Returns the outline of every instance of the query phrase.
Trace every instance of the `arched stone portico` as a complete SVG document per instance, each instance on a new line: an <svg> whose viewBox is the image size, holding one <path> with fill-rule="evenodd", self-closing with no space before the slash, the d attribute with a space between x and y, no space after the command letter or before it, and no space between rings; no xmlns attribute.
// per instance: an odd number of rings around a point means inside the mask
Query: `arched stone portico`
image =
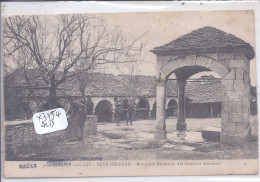
<svg viewBox="0 0 260 182"><path fill-rule="evenodd" d="M222 94L221 119L221 135L220 139L221 143L225 143L231 145L243 145L250 131L250 82L249 78L250 68L250 61L254 56L254 50L250 45L239 38L212 27L203 27L181 37L169 43L159 47L153 48L152 52L157 55L157 75L156 116L157 123L154 139L167 139L167 134L165 120L166 83L170 76L170 75L175 74L178 86L178 115L177 130L182 131L186 130L185 111L185 89L186 81L194 74L204 71L213 71L221 77Z"/></svg>

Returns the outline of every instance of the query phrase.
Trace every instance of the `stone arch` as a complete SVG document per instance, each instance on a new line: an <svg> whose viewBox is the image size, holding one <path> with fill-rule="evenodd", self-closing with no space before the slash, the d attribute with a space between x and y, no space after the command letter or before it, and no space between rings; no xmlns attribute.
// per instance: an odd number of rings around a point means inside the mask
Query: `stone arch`
<svg viewBox="0 0 260 182"><path fill-rule="evenodd" d="M171 100L175 100L177 103L178 105L178 98L174 96L175 97L167 97L166 99L165 106L166 108L168 104Z"/></svg>
<svg viewBox="0 0 260 182"><path fill-rule="evenodd" d="M176 100L175 99L171 99L167 104L166 115L166 117L177 117L178 115L178 104Z"/></svg>
<svg viewBox="0 0 260 182"><path fill-rule="evenodd" d="M137 107L140 108L150 108L149 103L146 99L140 99L138 102Z"/></svg>
<svg viewBox="0 0 260 182"><path fill-rule="evenodd" d="M150 108L149 103L147 100L148 99L142 98L141 97L137 104L136 115L137 119L148 119L149 117L149 112Z"/></svg>
<svg viewBox="0 0 260 182"><path fill-rule="evenodd" d="M110 102L106 100L102 100L96 105L95 110L95 116L96 114L98 118L98 122L112 122L112 118L113 114L112 112L113 108L111 102Z"/></svg>
<svg viewBox="0 0 260 182"><path fill-rule="evenodd" d="M229 70L226 64L222 63L219 61L208 56L204 56L200 55L200 56L193 55L191 56L187 56L180 58L178 58L173 61L162 61L165 62L161 68L161 79L167 79L173 73L178 69L185 67L193 67L204 68L204 71L209 71L209 70L213 71L218 74L221 78L225 76L225 75L229 73Z"/></svg>

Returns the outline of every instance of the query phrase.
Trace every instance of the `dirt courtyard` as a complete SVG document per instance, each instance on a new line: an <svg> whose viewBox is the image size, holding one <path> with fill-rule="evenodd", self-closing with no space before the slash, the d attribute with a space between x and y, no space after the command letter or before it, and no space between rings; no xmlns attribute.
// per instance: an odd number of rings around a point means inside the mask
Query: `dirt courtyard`
<svg viewBox="0 0 260 182"><path fill-rule="evenodd" d="M88 137L84 137L83 141L73 141L71 142L65 141L58 143L49 144L48 146L40 147L33 146L33 148L38 150L28 150L28 152L18 155L16 159L23 160L29 159L32 160L138 160L161 159L169 159L173 160L178 159L243 159L250 159L257 158L258 152L257 141L249 140L243 148L235 146L220 145L219 142L209 142L204 140L201 135L201 130L205 128L212 127L219 128L221 125L220 118L212 118L210 119L187 119L187 131L183 132L176 131L176 125L177 119L166 119L167 135L167 140L161 141L154 140L154 131L156 124L156 120L145 120L135 121L132 125L128 125L124 122L121 122L119 127L114 123L98 123L98 134Z"/></svg>

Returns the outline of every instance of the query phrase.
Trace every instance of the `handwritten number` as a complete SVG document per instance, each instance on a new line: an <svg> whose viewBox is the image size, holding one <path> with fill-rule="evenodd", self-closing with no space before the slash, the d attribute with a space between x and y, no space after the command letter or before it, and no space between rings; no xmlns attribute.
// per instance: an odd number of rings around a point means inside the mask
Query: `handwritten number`
<svg viewBox="0 0 260 182"><path fill-rule="evenodd" d="M61 114L58 110L56 113L56 117L57 115L59 117Z"/></svg>
<svg viewBox="0 0 260 182"><path fill-rule="evenodd" d="M48 127L46 128L50 127L53 128L54 124L55 124L54 119L55 121L55 116L59 118L61 114L59 111L53 110L51 111L45 115L45 113L42 113L37 116L35 116L39 119L39 123L41 123L41 127L45 128Z"/></svg>

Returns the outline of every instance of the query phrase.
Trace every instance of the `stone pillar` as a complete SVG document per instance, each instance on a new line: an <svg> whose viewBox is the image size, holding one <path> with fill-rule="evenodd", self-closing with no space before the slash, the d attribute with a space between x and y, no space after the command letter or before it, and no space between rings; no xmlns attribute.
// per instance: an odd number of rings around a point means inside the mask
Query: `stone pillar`
<svg viewBox="0 0 260 182"><path fill-rule="evenodd" d="M148 119L151 119L151 110L148 110Z"/></svg>
<svg viewBox="0 0 260 182"><path fill-rule="evenodd" d="M157 84L156 101L156 119L158 123L156 127L154 138L157 139L167 139L167 134L165 122L165 102L166 80L159 80Z"/></svg>
<svg viewBox="0 0 260 182"><path fill-rule="evenodd" d="M221 134L220 139L221 143L231 145L244 145L246 139L250 133L250 96L249 73L249 60L245 59L236 59L236 55L234 59L229 60L230 64L230 72L222 78L221 82L222 84L223 95L221 115Z"/></svg>
<svg viewBox="0 0 260 182"><path fill-rule="evenodd" d="M212 119L213 115L213 105L214 104L210 103L210 116Z"/></svg>
<svg viewBox="0 0 260 182"><path fill-rule="evenodd" d="M177 130L180 131L184 131L186 130L185 113L185 89L186 81L184 80L178 80L178 110L178 115Z"/></svg>
<svg viewBox="0 0 260 182"><path fill-rule="evenodd" d="M112 122L116 123L115 118L115 113L116 112L112 111Z"/></svg>

